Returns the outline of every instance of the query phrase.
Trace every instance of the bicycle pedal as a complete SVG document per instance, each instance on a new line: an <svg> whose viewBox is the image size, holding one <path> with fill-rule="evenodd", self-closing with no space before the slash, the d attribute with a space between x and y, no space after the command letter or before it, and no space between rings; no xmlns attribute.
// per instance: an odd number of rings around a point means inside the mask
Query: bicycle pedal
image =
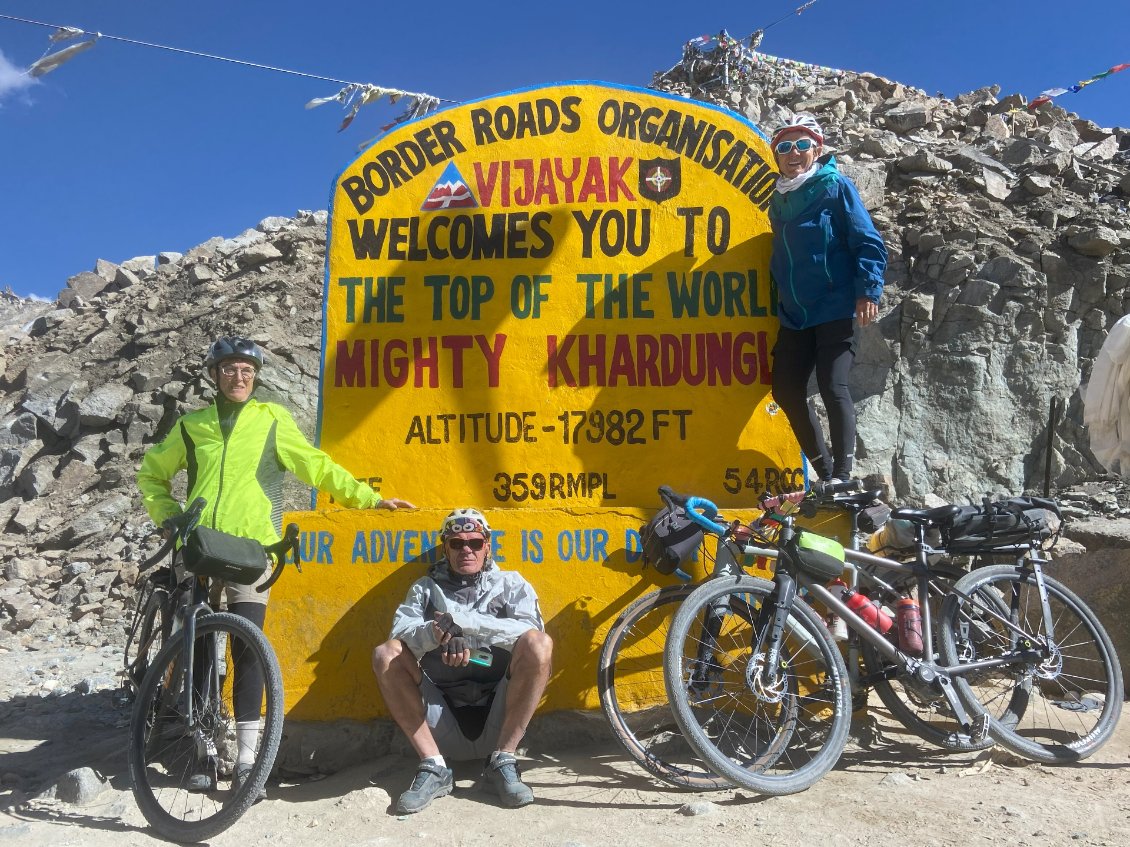
<svg viewBox="0 0 1130 847"><path fill-rule="evenodd" d="M970 725L970 735L971 741L975 744L979 744L983 742L988 735L989 723L989 718L987 714L983 713L973 718Z"/></svg>

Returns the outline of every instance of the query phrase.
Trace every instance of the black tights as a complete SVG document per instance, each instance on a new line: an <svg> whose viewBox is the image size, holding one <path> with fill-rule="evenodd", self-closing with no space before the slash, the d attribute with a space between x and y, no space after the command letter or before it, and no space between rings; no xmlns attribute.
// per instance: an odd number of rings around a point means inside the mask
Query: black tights
<svg viewBox="0 0 1130 847"><path fill-rule="evenodd" d="M237 722L259 721L261 713L264 685L264 675L262 666L243 641L238 641L231 646L234 673L233 694L234 707ZM266 605L252 602L231 603L228 611L248 620L262 630L265 619Z"/></svg>
<svg viewBox="0 0 1130 847"><path fill-rule="evenodd" d="M848 386L848 377L854 360L853 319L842 319L798 331L781 327L773 353L773 397L786 415L801 448L820 478L849 477L853 467L856 427L855 410ZM830 423L831 451L825 441L815 412L807 402L807 385L814 370Z"/></svg>

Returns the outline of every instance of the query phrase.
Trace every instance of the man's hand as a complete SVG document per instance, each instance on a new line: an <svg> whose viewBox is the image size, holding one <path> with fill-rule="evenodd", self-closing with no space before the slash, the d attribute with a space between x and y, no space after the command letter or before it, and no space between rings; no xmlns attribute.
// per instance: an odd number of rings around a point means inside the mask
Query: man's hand
<svg viewBox="0 0 1130 847"><path fill-rule="evenodd" d="M436 611L432 625L435 633L440 642L440 655L444 664L454 667L466 666L469 662L471 653L469 644L463 636L463 632L460 626L454 623L452 615L448 612L441 612Z"/></svg>
<svg viewBox="0 0 1130 847"><path fill-rule="evenodd" d="M416 509L417 507L409 501L397 498L384 498L376 504L375 508L388 510L407 509Z"/></svg>
<svg viewBox="0 0 1130 847"><path fill-rule="evenodd" d="M877 304L867 298L859 298L856 303L856 315L858 323L862 327L867 326L877 318L878 312L878 308Z"/></svg>

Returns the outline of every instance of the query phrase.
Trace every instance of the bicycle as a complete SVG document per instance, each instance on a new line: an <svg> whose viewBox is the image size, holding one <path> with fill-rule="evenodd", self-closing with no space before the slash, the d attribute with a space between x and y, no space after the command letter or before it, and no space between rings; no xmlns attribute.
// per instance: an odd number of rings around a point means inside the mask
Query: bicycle
<svg viewBox="0 0 1130 847"><path fill-rule="evenodd" d="M643 596L628 606L611 626L601 648L598 673L600 703L616 739L632 759L650 773L672 785L699 791L732 787L730 781L713 772L684 739L673 715L663 684L663 652L673 615L698 586L683 584L664 587ZM868 690L873 688L895 718L925 740L946 749L971 750L992 746L991 738L974 741L962 734L941 700L888 662L853 633L849 633L847 667L853 702L865 704ZM817 494L798 492L790 498L845 512L850 516L852 548L846 555L862 552L866 537L858 521L863 510L875 504L880 491L856 491L857 485L840 484ZM883 600L910 593L913 573L893 574L885 569L887 558L871 557L848 563L845 573L854 589L862 582ZM929 566L931 607L936 612L946 588L966 573L944 562ZM738 557L735 549L724 547L721 537L717 556L704 544L699 548L711 577L734 571ZM935 553L920 536L917 547L918 567L926 567L926 555ZM686 501L664 485L659 492L667 507ZM675 571L688 581L689 575Z"/></svg>
<svg viewBox="0 0 1130 847"><path fill-rule="evenodd" d="M178 842L200 842L228 829L261 795L281 741L283 717L283 689L278 663L271 645L257 625L232 613L213 611L208 601L213 578L196 574L177 584L173 575L150 592L137 623L138 652L127 668L129 680L139 675L130 723L128 762L135 800L144 817L162 836ZM242 674L263 676L263 702L253 710L257 720L236 722L233 666ZM200 497L169 525L173 531L157 553L143 564L143 569L173 554L199 522L205 503ZM257 590L266 591L281 575L288 552L300 571L297 526L290 523L281 541L264 549L265 563L272 565L271 577ZM222 779L230 782L227 790L219 789Z"/></svg>
<svg viewBox="0 0 1130 847"><path fill-rule="evenodd" d="M900 650L823 584L841 575L846 557L916 576L921 596L928 596L929 568L885 560L841 547L795 527L795 515L774 512L767 515L779 528L776 539L767 537L760 527L718 521L716 508L708 500L686 498L686 510L707 531L720 537L717 556L730 559L722 574L697 588L675 614L665 651L665 684L677 724L690 745L715 772L742 786L774 796L805 790L832 768L843 751L848 732L850 687L846 665L823 621L805 600L809 597L835 613L875 651L943 699L964 738L978 745L988 736L1023 756L1026 750L1006 730L1030 714L1017 694L1008 703L1016 711L993 714L975 699L972 683L1014 674L1024 679L1037 666L1045 669L1056 642L1020 627L1018 614L1006 614L1001 598L982 583L989 581L980 571L959 580L952 590L965 604L962 608L946 599L940 621L941 646L939 662L930 603L922 605L922 657ZM1099 642L1100 671L1107 694L1103 714L1122 678L1097 620L1085 632ZM734 554L777 558L772 581L745 576ZM927 510L897 510L893 515L924 527L944 522L956 507ZM985 647L993 630L1006 631L1006 646ZM1052 624L1046 602L1041 619ZM961 697L955 690L962 679L967 683ZM963 662L954 661L960 647ZM1083 753L1082 742L1072 752Z"/></svg>
<svg viewBox="0 0 1130 847"><path fill-rule="evenodd" d="M954 686L962 702L977 717L986 716L989 734L1003 746L1024 757L1048 764L1063 764L1086 758L1102 746L1113 733L1121 712L1124 689L1121 666L1107 632L1087 605L1063 584L1043 573L1048 558L1039 545L1019 544L979 552L979 557L1013 557L1013 564L987 564L976 568L956 583L943 605L941 651L947 665L976 664L975 657L992 657L1002 674L954 674ZM1005 615L983 613L988 602L1005 607Z"/></svg>

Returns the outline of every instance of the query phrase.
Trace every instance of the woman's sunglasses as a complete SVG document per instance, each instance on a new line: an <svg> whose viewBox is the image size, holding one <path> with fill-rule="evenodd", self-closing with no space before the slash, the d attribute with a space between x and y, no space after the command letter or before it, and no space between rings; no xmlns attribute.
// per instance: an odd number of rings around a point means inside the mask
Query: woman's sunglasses
<svg viewBox="0 0 1130 847"><path fill-rule="evenodd" d="M815 141L806 138L795 140L784 140L779 142L775 145L774 149L777 154L782 155L790 153L795 147L798 152L805 152L815 146Z"/></svg>
<svg viewBox="0 0 1130 847"><path fill-rule="evenodd" d="M453 550L460 551L466 547L475 552L482 550L485 544L485 539L466 539L453 538L447 542Z"/></svg>

